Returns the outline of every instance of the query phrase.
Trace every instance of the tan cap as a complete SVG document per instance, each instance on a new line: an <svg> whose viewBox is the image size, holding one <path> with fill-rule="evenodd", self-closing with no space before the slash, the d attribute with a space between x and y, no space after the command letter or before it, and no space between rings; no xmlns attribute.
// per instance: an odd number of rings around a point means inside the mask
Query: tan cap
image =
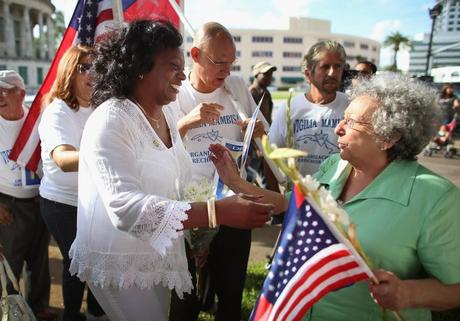
<svg viewBox="0 0 460 321"><path fill-rule="evenodd" d="M269 63L269 62L264 61L256 64L253 68L252 73L254 77L258 75L260 73L265 73L271 70L276 72L277 68Z"/></svg>
<svg viewBox="0 0 460 321"><path fill-rule="evenodd" d="M24 82L22 78L16 71L10 70L1 70L0 73L0 88L10 89L16 87L25 90L25 87Z"/></svg>

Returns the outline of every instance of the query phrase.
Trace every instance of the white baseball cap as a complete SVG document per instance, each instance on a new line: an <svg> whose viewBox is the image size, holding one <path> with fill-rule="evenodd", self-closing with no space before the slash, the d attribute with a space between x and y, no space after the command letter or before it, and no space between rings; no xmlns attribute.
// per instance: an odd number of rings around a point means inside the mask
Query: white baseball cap
<svg viewBox="0 0 460 321"><path fill-rule="evenodd" d="M25 90L25 87L24 82L22 78L16 71L12 70L1 70L0 73L0 88L10 89L16 87L20 89Z"/></svg>
<svg viewBox="0 0 460 321"><path fill-rule="evenodd" d="M258 75L260 73L265 73L271 70L272 71L276 71L277 69L277 67L272 65L268 62L264 61L262 61L253 66L253 68L252 73L254 77Z"/></svg>

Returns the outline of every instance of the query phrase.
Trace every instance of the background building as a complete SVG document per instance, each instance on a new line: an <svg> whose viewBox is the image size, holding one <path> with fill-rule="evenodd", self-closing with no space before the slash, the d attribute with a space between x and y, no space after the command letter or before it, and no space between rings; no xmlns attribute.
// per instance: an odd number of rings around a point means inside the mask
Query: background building
<svg viewBox="0 0 460 321"><path fill-rule="evenodd" d="M54 27L51 15L52 15L55 9L50 0L4 0L0 2L0 70L5 69L12 69L17 71L24 79L28 92L32 92L36 91L42 82L49 68L50 63L55 53Z"/></svg>
<svg viewBox="0 0 460 321"><path fill-rule="evenodd" d="M252 82L251 67L261 61L267 61L276 66L277 70L274 74L273 85L278 86L286 85L291 86L305 81L300 65L303 56L313 44L321 40L335 40L343 44L347 53L347 62L353 67L358 60L369 60L379 66L380 43L371 39L343 34L335 34L331 32L331 21L307 18L295 18L291 17L289 21L289 29L285 30L253 29L229 29L234 36L237 52L237 60L233 68L233 73L242 76L248 83ZM193 41L192 37L188 36L185 42L185 48L187 52L187 63L190 64L189 52Z"/></svg>
<svg viewBox="0 0 460 321"><path fill-rule="evenodd" d="M442 4L443 8L441 13L436 19L431 50L432 54L432 59L431 68L435 68L449 66L460 66L460 1L456 0L438 0L435 4ZM410 53L410 58L409 73L416 75L423 75L427 64L427 54L430 34L426 33L422 41L413 41ZM458 42L459 46L455 46L445 50L443 48L454 45ZM437 50L443 50L438 53Z"/></svg>

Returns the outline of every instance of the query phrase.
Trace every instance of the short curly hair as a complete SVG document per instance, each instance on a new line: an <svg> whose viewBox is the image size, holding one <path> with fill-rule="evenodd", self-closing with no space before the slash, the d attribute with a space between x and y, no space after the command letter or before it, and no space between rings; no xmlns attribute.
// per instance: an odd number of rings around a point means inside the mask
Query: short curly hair
<svg viewBox="0 0 460 321"><path fill-rule="evenodd" d="M416 157L429 142L434 133L436 122L435 102L436 96L436 90L420 80L416 80L396 73L386 73L379 75L375 75L367 81L362 81L356 84L352 89L352 99L361 96L368 96L374 98L378 101L378 107L372 117L372 123L375 133L379 140L387 142L397 141L388 151L390 159L409 160L414 160Z"/></svg>
<svg viewBox="0 0 460 321"><path fill-rule="evenodd" d="M94 88L91 100L92 105L96 107L111 97L124 98L131 96L140 76L152 70L157 55L169 49L179 48L182 44L183 40L181 35L171 23L161 20L136 20L127 25L122 25L110 32L95 48L95 58L91 72Z"/></svg>

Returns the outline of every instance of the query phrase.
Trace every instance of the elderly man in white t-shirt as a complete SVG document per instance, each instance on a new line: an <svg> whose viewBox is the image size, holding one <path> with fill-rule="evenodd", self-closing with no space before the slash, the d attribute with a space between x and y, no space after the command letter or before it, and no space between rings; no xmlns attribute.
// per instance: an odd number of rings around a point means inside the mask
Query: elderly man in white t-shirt
<svg viewBox="0 0 460 321"><path fill-rule="evenodd" d="M238 122L241 118L234 104L238 104L243 112L250 117L255 109L256 105L243 78L229 74L236 59L236 50L232 35L224 26L215 22L208 22L198 32L190 52L192 60L192 69L180 88L176 101L170 104L178 119L178 128L183 138L185 146L193 161L192 175L195 180L205 179L212 180L216 169L209 158L209 144L222 143L226 140L243 142L243 134ZM218 299L216 321L239 321L241 317L241 304L251 239L251 231L220 226L219 231L212 241L207 259L212 284ZM171 307L170 321L196 321L201 305L195 292L181 300L173 296ZM263 131L263 125L259 121L254 136L260 135ZM194 276L194 263L190 262L189 267ZM201 263L206 259L200 255Z"/></svg>
<svg viewBox="0 0 460 321"><path fill-rule="evenodd" d="M50 282L48 255L49 234L39 212L39 204L37 200L39 179L36 174L22 167L8 158L11 150L26 118L28 110L23 106L25 94L25 86L22 78L17 72L10 70L1 70L0 75L0 207L0 243L3 247L1 251L10 264L17 279L19 279L25 261L30 277L26 285L26 294L28 303L38 318L44 320L53 320L58 316L53 310L49 308Z"/></svg>

